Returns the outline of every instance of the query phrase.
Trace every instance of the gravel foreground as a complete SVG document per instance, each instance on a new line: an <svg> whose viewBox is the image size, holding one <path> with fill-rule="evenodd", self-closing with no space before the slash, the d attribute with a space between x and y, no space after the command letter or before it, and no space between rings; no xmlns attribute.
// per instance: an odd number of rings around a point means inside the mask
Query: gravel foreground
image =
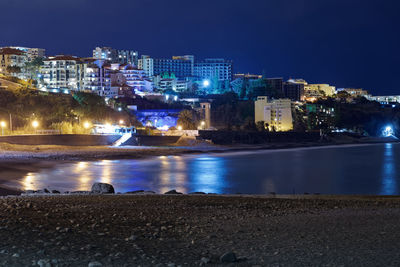
<svg viewBox="0 0 400 267"><path fill-rule="evenodd" d="M90 195L86 196L52 196L8 197L0 198L0 266L194 266L399 266L400 260L398 245L400 238L400 198L364 197L319 197L285 198L245 196L175 195Z"/></svg>

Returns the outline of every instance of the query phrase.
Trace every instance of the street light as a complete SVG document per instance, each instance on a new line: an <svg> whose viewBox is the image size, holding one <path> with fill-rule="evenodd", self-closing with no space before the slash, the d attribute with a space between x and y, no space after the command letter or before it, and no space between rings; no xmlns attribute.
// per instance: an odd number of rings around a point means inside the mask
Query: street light
<svg viewBox="0 0 400 267"><path fill-rule="evenodd" d="M119 120L119 124L121 125L125 123L124 122L123 120Z"/></svg>
<svg viewBox="0 0 400 267"><path fill-rule="evenodd" d="M203 130L205 126L205 121L201 121L201 126Z"/></svg>
<svg viewBox="0 0 400 267"><path fill-rule="evenodd" d="M39 126L39 122L35 120L32 122L33 129L34 127L35 129Z"/></svg>
<svg viewBox="0 0 400 267"><path fill-rule="evenodd" d="M177 129L180 131L182 131L182 126L178 126Z"/></svg>
<svg viewBox="0 0 400 267"><path fill-rule="evenodd" d="M203 87L208 87L210 85L210 81L206 79L206 80L203 81Z"/></svg>
<svg viewBox="0 0 400 267"><path fill-rule="evenodd" d="M0 125L2 129L2 135L4 135L4 129L6 126L6 122L5 121L1 121L0 124Z"/></svg>
<svg viewBox="0 0 400 267"><path fill-rule="evenodd" d="M83 126L84 126L85 129L89 129L90 127L90 123L87 121L85 121Z"/></svg>

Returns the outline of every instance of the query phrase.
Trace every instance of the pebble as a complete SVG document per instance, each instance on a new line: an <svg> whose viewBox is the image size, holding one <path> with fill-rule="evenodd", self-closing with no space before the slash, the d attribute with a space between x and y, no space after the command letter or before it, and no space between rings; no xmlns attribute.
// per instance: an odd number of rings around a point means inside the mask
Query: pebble
<svg viewBox="0 0 400 267"><path fill-rule="evenodd" d="M103 266L100 262L96 261L92 261L94 262L90 262L88 265L88 267L102 267Z"/></svg>
<svg viewBox="0 0 400 267"><path fill-rule="evenodd" d="M220 261L224 263L232 263L237 261L237 259L235 253L231 252L228 252L224 254L220 257Z"/></svg>
<svg viewBox="0 0 400 267"><path fill-rule="evenodd" d="M37 262L37 266L38 265L41 267L51 267L51 264L48 259L41 259Z"/></svg>

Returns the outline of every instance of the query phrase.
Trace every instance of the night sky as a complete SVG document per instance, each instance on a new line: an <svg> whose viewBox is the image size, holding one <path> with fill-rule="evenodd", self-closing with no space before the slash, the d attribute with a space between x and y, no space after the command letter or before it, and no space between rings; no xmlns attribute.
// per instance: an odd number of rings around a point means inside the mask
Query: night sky
<svg viewBox="0 0 400 267"><path fill-rule="evenodd" d="M140 54L148 54L154 57L170 57L174 55L193 54L199 58L212 57L222 57L234 60L234 72L265 73L268 77L303 78L310 83L329 83L339 87L362 87L377 95L382 94L400 94L399 86L400 70L400 32L399 1L379 0L374 1L364 0L176 0L0 0L0 46L15 45L46 48L49 54L70 54L89 57L94 46L110 46L120 49L131 49L138 50Z"/></svg>

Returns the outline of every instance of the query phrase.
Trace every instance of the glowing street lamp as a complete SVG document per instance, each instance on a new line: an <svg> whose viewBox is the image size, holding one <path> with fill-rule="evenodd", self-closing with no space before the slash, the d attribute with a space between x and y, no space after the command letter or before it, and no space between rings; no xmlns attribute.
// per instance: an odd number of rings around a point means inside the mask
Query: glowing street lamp
<svg viewBox="0 0 400 267"><path fill-rule="evenodd" d="M2 129L2 135L4 135L4 129L6 126L6 122L5 121L1 121L0 124L0 125Z"/></svg>
<svg viewBox="0 0 400 267"><path fill-rule="evenodd" d="M35 120L32 122L32 127L36 129L37 127L38 129L39 123L39 122Z"/></svg>
<svg viewBox="0 0 400 267"><path fill-rule="evenodd" d="M203 80L203 87L208 87L210 85L210 81L208 80Z"/></svg>
<svg viewBox="0 0 400 267"><path fill-rule="evenodd" d="M123 120L119 120L119 124L122 125L124 124L124 121Z"/></svg>
<svg viewBox="0 0 400 267"><path fill-rule="evenodd" d="M203 130L205 127L205 121L201 121L201 126Z"/></svg>
<svg viewBox="0 0 400 267"><path fill-rule="evenodd" d="M180 131L182 131L182 126L178 126L177 129Z"/></svg>
<svg viewBox="0 0 400 267"><path fill-rule="evenodd" d="M85 129L89 129L91 125L88 121L85 121L83 125Z"/></svg>

